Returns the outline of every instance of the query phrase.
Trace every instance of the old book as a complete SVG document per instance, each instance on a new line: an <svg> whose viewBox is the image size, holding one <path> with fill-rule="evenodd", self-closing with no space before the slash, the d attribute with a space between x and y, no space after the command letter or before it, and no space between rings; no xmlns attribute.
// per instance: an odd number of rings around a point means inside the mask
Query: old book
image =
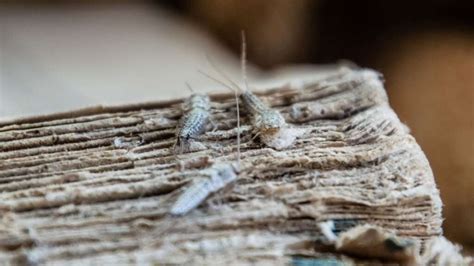
<svg viewBox="0 0 474 266"><path fill-rule="evenodd" d="M274 149L266 146L256 137L245 109L240 108L240 128L237 128L236 104L233 93L211 95L211 125L193 140L193 148L183 153L176 151L176 128L183 113L183 99L124 106L90 108L72 112L20 119L1 123L0 128L0 208L2 217L0 227L0 260L11 263L66 264L165 264L169 263L216 264L301 263L309 259L326 258L343 259L360 258L361 253L351 253L351 236L367 226L376 233L379 229L417 244L416 255L426 249L425 244L441 235L442 205L428 161L413 137L390 108L380 75L372 70L342 68L311 79L263 90L256 93L261 100L282 114L289 126L301 133L288 148ZM183 215L171 215L170 209L182 193L194 183L205 179L210 168L221 163L237 164L238 158L236 136L241 130L240 163L236 180L210 195L198 207ZM342 240L336 238L352 228L358 229ZM406 247L395 245L391 252L398 252ZM387 240L389 248L393 241Z"/></svg>

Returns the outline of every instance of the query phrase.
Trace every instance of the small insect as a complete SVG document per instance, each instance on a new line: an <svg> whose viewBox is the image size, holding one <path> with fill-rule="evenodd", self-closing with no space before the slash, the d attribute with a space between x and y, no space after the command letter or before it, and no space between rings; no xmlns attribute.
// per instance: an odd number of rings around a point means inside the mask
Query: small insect
<svg viewBox="0 0 474 266"><path fill-rule="evenodd" d="M210 109L211 109L209 96L197 93L193 93L186 101L183 108L184 114L180 121L178 125L176 134L177 140L176 146L180 146L180 150L181 154L184 151L189 150L189 141L204 131L209 121L210 117ZM186 83L189 89L192 91L191 87Z"/></svg>
<svg viewBox="0 0 474 266"><path fill-rule="evenodd" d="M214 70L224 78L230 85L203 72L201 72L202 74L235 92L239 92L240 93L239 97L241 100L244 107L251 117L251 122L256 132L256 136L260 136L261 141L268 146L277 149L283 149L291 146L297 137L304 133L301 129L291 128L286 122L281 113L277 110L273 109L267 105L257 96L248 89L248 85L246 71L246 46L245 35L242 31L242 44L241 61L242 75L246 89L243 90L222 71L208 58L209 61Z"/></svg>
<svg viewBox="0 0 474 266"><path fill-rule="evenodd" d="M171 208L170 213L173 215L184 215L201 204L211 193L216 192L228 185L230 183L237 179L238 167L230 163L223 163L221 164L217 164L206 170L208 172L209 178L204 179L194 183L189 187L188 187Z"/></svg>

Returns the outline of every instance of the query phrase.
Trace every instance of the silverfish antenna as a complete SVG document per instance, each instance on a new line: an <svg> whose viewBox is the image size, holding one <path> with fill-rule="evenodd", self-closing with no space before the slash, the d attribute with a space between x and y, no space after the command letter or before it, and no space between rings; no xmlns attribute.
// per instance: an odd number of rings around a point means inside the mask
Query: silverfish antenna
<svg viewBox="0 0 474 266"><path fill-rule="evenodd" d="M242 77L244 82L245 88L247 91L249 90L248 85L247 75L246 66L246 37L245 32L243 29L241 32L241 42L242 40L241 49L241 65Z"/></svg>
<svg viewBox="0 0 474 266"><path fill-rule="evenodd" d="M234 92L235 90L236 92L236 89L230 86L224 82L220 80L201 70L198 70L199 73L208 78L214 81L219 84L224 86L228 89Z"/></svg>
<svg viewBox="0 0 474 266"><path fill-rule="evenodd" d="M241 32L242 43L241 60L241 69L242 79L243 79L246 91L248 91L248 85L246 69L246 37L245 32L243 29ZM239 101L239 97L237 93L237 91L235 91L236 108L237 112L237 140L238 162L238 167L240 168L241 153L240 148L241 141L240 138L240 120Z"/></svg>
<svg viewBox="0 0 474 266"><path fill-rule="evenodd" d="M240 147L241 143L240 132L240 120L239 101L239 96L237 91L235 90L234 92L236 104L237 122L237 150L238 154L237 161L237 165L240 171L241 152Z"/></svg>
<svg viewBox="0 0 474 266"><path fill-rule="evenodd" d="M185 84L186 86L192 94L196 93L194 91L188 82L186 80Z"/></svg>
<svg viewBox="0 0 474 266"><path fill-rule="evenodd" d="M212 59L209 55L206 55L206 58L209 63L214 71L216 72L228 82L234 86L236 90L241 90L239 85L230 78L223 70L219 69Z"/></svg>

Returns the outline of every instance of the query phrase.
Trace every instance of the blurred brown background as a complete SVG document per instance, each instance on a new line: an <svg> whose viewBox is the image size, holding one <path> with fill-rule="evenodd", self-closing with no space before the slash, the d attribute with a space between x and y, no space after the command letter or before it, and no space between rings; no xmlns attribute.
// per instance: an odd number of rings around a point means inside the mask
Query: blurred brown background
<svg viewBox="0 0 474 266"><path fill-rule="evenodd" d="M0 3L0 118L63 110L99 103L118 103L161 99L186 95L182 80L186 80L200 90L208 90L212 83L201 78L196 69L209 69L205 62L205 54L209 54L230 73L238 73L239 31L245 29L248 39L249 61L256 67L251 72L256 80L260 69L270 71L293 64L319 64L334 63L342 59L349 60L361 66L375 68L384 74L391 103L401 118L410 128L430 160L444 202L445 230L447 238L474 248L474 1L314 1L305 0L295 1L207 0L179 1L132 2L84 1L72 3L68 1L25 1Z"/></svg>

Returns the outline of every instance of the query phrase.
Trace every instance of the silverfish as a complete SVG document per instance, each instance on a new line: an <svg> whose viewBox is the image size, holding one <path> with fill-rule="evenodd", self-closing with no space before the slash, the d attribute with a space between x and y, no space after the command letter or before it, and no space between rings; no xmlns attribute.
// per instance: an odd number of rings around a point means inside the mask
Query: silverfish
<svg viewBox="0 0 474 266"><path fill-rule="evenodd" d="M217 164L206 170L208 172L209 178L198 181L190 185L178 199L171 208L170 213L173 215L184 215L201 204L211 193L218 191L237 179L238 167L230 163L220 163L222 164Z"/></svg>
<svg viewBox="0 0 474 266"><path fill-rule="evenodd" d="M248 85L246 71L246 47L245 34L242 32L242 50L241 63L242 75L245 85L245 89L243 90L212 62L208 56L208 60L214 70L230 84L230 85L201 71L200 72L204 75L231 90L240 93L239 97L241 100L244 107L251 117L251 122L256 132L256 136L260 136L261 141L268 146L277 149L283 149L291 146L297 137L304 134L305 130L289 127L281 113L277 110L273 109L267 105L257 96L248 89Z"/></svg>
<svg viewBox="0 0 474 266"><path fill-rule="evenodd" d="M189 140L194 138L203 132L205 128L209 121L210 115L210 109L211 109L209 96L197 93L193 93L187 100L184 105L183 109L184 113L178 124L177 130L176 134L177 140L176 146L180 146L180 152L189 149Z"/></svg>

